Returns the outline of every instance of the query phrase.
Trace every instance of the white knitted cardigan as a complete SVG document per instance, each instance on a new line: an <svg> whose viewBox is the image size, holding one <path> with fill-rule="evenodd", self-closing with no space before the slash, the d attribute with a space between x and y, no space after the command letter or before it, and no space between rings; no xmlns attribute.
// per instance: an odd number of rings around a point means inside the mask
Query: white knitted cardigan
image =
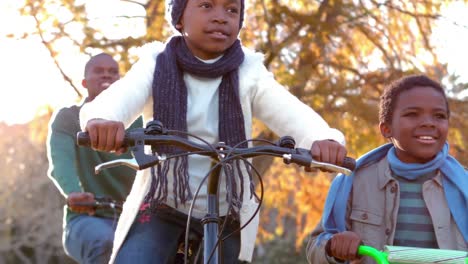
<svg viewBox="0 0 468 264"><path fill-rule="evenodd" d="M254 117L260 120L279 136L290 135L297 141L297 147L310 148L314 140L332 139L344 144L344 135L339 131L329 127L320 115L299 100L275 80L273 74L267 70L263 63L263 55L244 48L245 59L239 69L239 89L242 108L244 116L246 136L250 138L252 134L252 122ZM142 112L146 123L153 118L152 86L156 57L164 48L164 44L159 42L152 42L140 48L139 59L124 77L112 85L91 102L84 105L80 113L80 121L83 131L89 119L98 118L121 121L128 127ZM130 193L126 200L116 231L113 250L110 263L114 262L116 254L123 243L128 232L138 213L141 204L151 184L151 173L147 170L138 172ZM251 261L253 255L258 228L259 220L258 214L241 233L241 250L239 256L240 260ZM256 201L250 198L250 192L244 191L244 198L240 214L241 226L250 219L258 205ZM200 79L184 73L184 78L188 89L200 89ZM190 110L201 116L212 109L204 107L191 106ZM206 95L202 92L189 94L189 101L196 101ZM205 80L207 87L216 87L220 80ZM195 120L190 120L187 116L187 123L191 122L193 126L201 125ZM244 190L249 190L249 183L247 179L244 183ZM211 120L209 125L217 124L218 120ZM212 135L208 140L216 140L217 135Z"/></svg>

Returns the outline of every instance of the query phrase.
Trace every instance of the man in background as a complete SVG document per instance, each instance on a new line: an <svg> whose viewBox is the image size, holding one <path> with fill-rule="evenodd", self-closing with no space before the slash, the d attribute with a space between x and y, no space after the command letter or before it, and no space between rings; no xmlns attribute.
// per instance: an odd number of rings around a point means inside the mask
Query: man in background
<svg viewBox="0 0 468 264"><path fill-rule="evenodd" d="M79 112L83 104L91 101L103 91L120 78L118 63L109 54L101 53L89 59L85 67L82 86L87 89L88 96L81 104L63 108L55 112L49 124L49 133L47 143L47 148L49 163L49 176L66 199L67 203L64 210L63 237L63 244L66 254L80 263L107 263L111 254L115 229L119 212L110 208L106 209L97 209L91 206L81 206L80 203L93 203L97 197L104 197L123 202L131 189L136 172L129 168L122 166L105 170L96 175L94 169L96 165L119 158L132 158L128 152L118 156L112 153L98 152L86 147L80 147L76 145L76 134L80 131L79 118ZM139 118L129 128L141 127L143 119Z"/></svg>

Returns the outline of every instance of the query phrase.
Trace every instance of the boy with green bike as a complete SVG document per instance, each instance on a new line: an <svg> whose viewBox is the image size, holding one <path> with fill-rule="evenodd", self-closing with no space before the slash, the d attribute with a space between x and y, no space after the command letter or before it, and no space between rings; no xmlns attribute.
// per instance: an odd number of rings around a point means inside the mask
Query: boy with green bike
<svg viewBox="0 0 468 264"><path fill-rule="evenodd" d="M377 148L358 159L356 169L352 176L339 176L333 182L327 198L321 222L312 233L307 249L307 256L309 263L341 263L346 260L352 263L374 263L371 258L358 256L358 247L363 244L382 250L387 245L410 247L449 249L468 251L468 174L465 168L449 154L449 146L446 141L448 132L450 111L447 98L441 85L423 75L413 75L395 81L386 88L381 98L379 120L381 134L391 142Z"/></svg>

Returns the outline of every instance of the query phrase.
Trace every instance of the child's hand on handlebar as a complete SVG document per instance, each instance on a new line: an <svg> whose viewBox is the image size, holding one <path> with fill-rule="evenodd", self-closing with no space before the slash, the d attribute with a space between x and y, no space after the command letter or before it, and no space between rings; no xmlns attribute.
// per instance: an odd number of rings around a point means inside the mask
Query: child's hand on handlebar
<svg viewBox="0 0 468 264"><path fill-rule="evenodd" d="M349 260L351 261L360 259L360 256L358 254L358 249L361 244L362 246L362 241L358 234L351 231L346 231L333 235L327 243L325 249L327 254L330 256L340 260ZM360 263L359 262L351 262L354 263Z"/></svg>
<svg viewBox="0 0 468 264"><path fill-rule="evenodd" d="M89 134L91 144L92 148L99 151L114 152L121 154L127 151L123 146L125 134L125 130L124 126L122 122L108 120L102 119L93 119L88 121L85 129Z"/></svg>
<svg viewBox="0 0 468 264"><path fill-rule="evenodd" d="M90 215L94 215L95 211L95 207L89 206L77 205L80 204L92 203L96 200L93 193L85 192L73 192L68 195L67 200L67 204L71 211L78 213L87 213Z"/></svg>
<svg viewBox="0 0 468 264"><path fill-rule="evenodd" d="M347 154L347 151L345 147L339 143L333 140L318 140L313 143L310 151L313 159L320 162L330 163L335 165L342 166L344 160ZM306 171L311 171L314 169L309 168L305 168ZM325 169L321 171L326 171Z"/></svg>

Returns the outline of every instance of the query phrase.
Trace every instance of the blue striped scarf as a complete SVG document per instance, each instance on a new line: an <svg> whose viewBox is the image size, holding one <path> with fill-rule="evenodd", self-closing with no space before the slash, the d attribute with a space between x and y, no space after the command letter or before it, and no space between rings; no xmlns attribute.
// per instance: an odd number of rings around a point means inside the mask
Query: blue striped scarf
<svg viewBox="0 0 468 264"><path fill-rule="evenodd" d="M390 167L395 174L413 179L428 172L438 169L443 173L443 187L450 211L466 243L468 243L468 173L458 161L448 154L449 146L447 142L441 151L437 154L435 158L429 162L423 164L411 163L410 164L401 162L396 156L394 144L386 144L368 152L357 160L355 172L362 167L378 161L387 155ZM332 235L346 230L346 208L354 177L354 172L351 176L347 176L340 174L334 180L329 190L324 209L322 219L322 225L325 233L320 234L317 240L317 244L320 244L323 239L329 239Z"/></svg>

